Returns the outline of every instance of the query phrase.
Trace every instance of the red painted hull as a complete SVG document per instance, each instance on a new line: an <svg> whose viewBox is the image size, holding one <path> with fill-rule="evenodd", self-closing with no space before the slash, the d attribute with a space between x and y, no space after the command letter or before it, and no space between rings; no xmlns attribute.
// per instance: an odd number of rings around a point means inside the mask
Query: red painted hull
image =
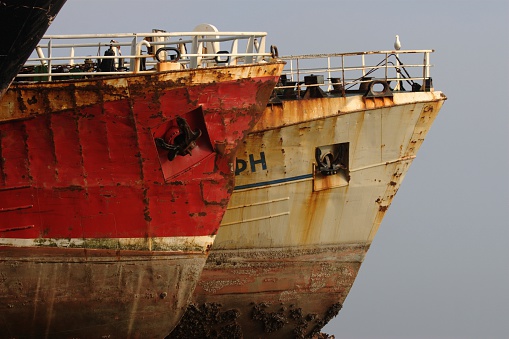
<svg viewBox="0 0 509 339"><path fill-rule="evenodd" d="M93 333L115 337L160 337L171 330L181 315L205 261L207 251L218 228L233 189L233 165L237 147L259 118L282 69L281 62L257 65L177 71L142 76L128 76L65 82L12 85L0 102L0 240L1 264L12 270L10 278L1 280L0 328L6 329L27 327L48 337L87 336ZM154 141L159 137L168 142L178 126L177 116L184 118L192 131L200 130L201 134L190 154L168 159L168 152ZM168 312L161 326L124 326L117 323L143 324L149 314ZM67 306L82 305L82 310L75 307L77 323L66 322ZM116 283L125 267L129 273L126 284ZM31 255L34 248L53 248L39 255ZM42 283L52 292L41 299ZM141 303L140 294L149 293L148 303ZM153 296L166 293L166 303ZM25 287L18 290L14 287L18 281ZM167 277L157 284L157 276ZM91 275L83 276L84 266ZM90 329L83 332L75 327Z"/></svg>

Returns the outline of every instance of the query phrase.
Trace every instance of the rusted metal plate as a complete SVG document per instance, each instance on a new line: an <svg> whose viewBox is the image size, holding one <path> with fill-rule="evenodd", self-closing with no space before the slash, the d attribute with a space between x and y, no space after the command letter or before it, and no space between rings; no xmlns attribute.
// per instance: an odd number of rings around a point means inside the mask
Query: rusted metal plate
<svg viewBox="0 0 509 339"><path fill-rule="evenodd" d="M237 146L257 120L274 86L281 64L267 64L263 66L237 67L214 71L216 82L205 70L179 71L170 74L133 77L126 79L108 79L40 84L14 84L1 102L0 140L2 161L0 168L0 208L13 208L11 198L18 186L30 186L20 192L34 206L22 213L14 211L2 213L2 223L9 227L18 227L27 223L35 226L24 232L1 234L4 239L39 239L139 238L146 242L148 238L210 236L216 232L233 186L233 164ZM184 156L178 156L171 161L166 156L168 152L157 148L154 139L162 136L158 128L163 124L173 120L178 116L186 117L192 129L202 129L203 148ZM181 171L164 173L164 167L179 167ZM215 149L218 144L222 145L220 155ZM128 85L124 91L118 91L122 84ZM70 100L80 96L88 100ZM17 104L6 109L13 101ZM63 107L55 112L55 107Z"/></svg>
<svg viewBox="0 0 509 339"><path fill-rule="evenodd" d="M231 338L302 338L317 334L326 323L339 312L356 276L367 249L367 245L344 245L340 246L318 246L303 248L277 248L258 250L212 251L195 291L193 302L170 338L226 337Z"/></svg>
<svg viewBox="0 0 509 339"><path fill-rule="evenodd" d="M23 324L30 324L29 333L49 333L49 337L68 336L85 337L117 335L122 338L139 336L162 337L172 329L184 311L233 190L235 157L238 146L261 115L281 71L282 62L255 65L179 71L141 76L114 77L49 83L12 85L0 102L0 264L13 269L1 279L0 288L5 290L0 308L2 332L16 336L24 334ZM157 139L165 140L181 117L186 119L177 137L185 137L184 129L203 131L196 142L196 147L170 159L170 150L162 148ZM66 321L66 311L76 322ZM158 324L145 320L157 316ZM36 256L44 248L55 248Z"/></svg>
<svg viewBox="0 0 509 339"><path fill-rule="evenodd" d="M359 96L284 101L277 105L269 105L260 121L238 151L236 187L202 276L193 297L195 305L189 309L178 329L189 328L195 322L211 318L209 313L230 315L219 326L212 321L200 327L211 331L236 330L235 335L249 333L249 337L278 338L303 337L316 333L339 311L354 281L356 274L386 212L445 98L441 92L399 92L388 98L367 98ZM348 154L334 157L346 162L326 176L317 170L317 156L328 149L337 149Z"/></svg>
<svg viewBox="0 0 509 339"><path fill-rule="evenodd" d="M162 338L176 322L187 304L188 297L192 292L206 257L204 253L188 254L127 251L125 253L103 250L24 248L0 247L2 255L0 261L1 278L0 283L0 327L4 338Z"/></svg>
<svg viewBox="0 0 509 339"><path fill-rule="evenodd" d="M421 143L433 120L429 115L431 111L436 115L442 103L439 93L399 93L394 95L394 101L398 100L400 104L382 108L368 110L350 104L340 108L338 102L326 104L339 114L324 117L328 112L317 112L318 117L311 113L303 121L279 127L268 123L272 118L273 109L269 106L264 116L239 151L238 162L246 162L244 171L237 170L236 189L222 223L228 227L222 227L214 244L214 249L281 247L299 245L370 242L373 238L372 227L377 214L387 209ZM340 143L349 143L348 181L338 173L338 185L320 174L313 173L316 147ZM284 102L282 107L289 121L316 100L342 101L346 98L330 98L326 99L302 100L302 108L298 105L300 101ZM331 189L314 191L314 182L324 178L331 181ZM279 199L289 199L285 206L270 202ZM244 220L256 220L251 223ZM241 239L237 243L232 239ZM262 131L260 125L266 127Z"/></svg>

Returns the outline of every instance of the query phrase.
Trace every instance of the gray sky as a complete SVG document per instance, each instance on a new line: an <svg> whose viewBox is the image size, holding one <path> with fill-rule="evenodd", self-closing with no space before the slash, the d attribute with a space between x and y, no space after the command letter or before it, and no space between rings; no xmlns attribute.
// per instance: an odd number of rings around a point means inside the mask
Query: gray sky
<svg viewBox="0 0 509 339"><path fill-rule="evenodd" d="M339 339L398 338L414 339L433 338L509 338L509 17L509 3L505 0L459 1L371 1L305 0L255 1L231 0L199 1L69 0L47 33L54 34L122 32L147 32L154 28L176 31L191 31L198 23L209 22L224 31L268 31L270 44L276 44L281 55L392 49L395 34L399 34L404 49L436 49L430 60L435 66L431 72L435 89L444 91L448 98L407 175L383 222L342 311L324 330Z"/></svg>

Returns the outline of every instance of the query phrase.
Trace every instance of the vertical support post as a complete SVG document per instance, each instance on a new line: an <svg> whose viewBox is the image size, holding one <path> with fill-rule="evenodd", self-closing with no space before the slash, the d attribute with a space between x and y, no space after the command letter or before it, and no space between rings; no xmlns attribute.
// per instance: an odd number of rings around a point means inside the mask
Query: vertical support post
<svg viewBox="0 0 509 339"><path fill-rule="evenodd" d="M327 67L328 73L327 71L328 77L328 91L331 91L332 87L331 82L331 63L330 56L328 56L327 59Z"/></svg>
<svg viewBox="0 0 509 339"><path fill-rule="evenodd" d="M342 97L344 97L346 96L345 89L346 84L345 79L345 74L344 59L344 55L341 55L341 62L342 80Z"/></svg>
<svg viewBox="0 0 509 339"><path fill-rule="evenodd" d="M266 49L266 38L265 36L261 36L260 38L259 47L258 53L264 53ZM263 57L261 56L259 56L257 60L257 62L259 62L261 61Z"/></svg>
<svg viewBox="0 0 509 339"><path fill-rule="evenodd" d="M386 82L389 77L388 74L388 53L385 53L385 76Z"/></svg>
<svg viewBox="0 0 509 339"><path fill-rule="evenodd" d="M75 51L74 47L71 47L70 54L70 60L69 64L71 67L74 66L74 61Z"/></svg>
<svg viewBox="0 0 509 339"><path fill-rule="evenodd" d="M198 42L198 36L193 36L192 41L192 48L191 53L194 55L190 56L190 68L193 69L197 68L198 67L198 63L201 62L201 58L200 61L197 55L200 48L202 44Z"/></svg>
<svg viewBox="0 0 509 339"><path fill-rule="evenodd" d="M300 99L301 95L300 97L301 92L300 77L299 59L297 57L296 61L297 73L297 90L298 98Z"/></svg>
<svg viewBox="0 0 509 339"><path fill-rule="evenodd" d="M294 80L293 64L293 60L290 60L290 68L291 80L289 80L293 82Z"/></svg>
<svg viewBox="0 0 509 339"><path fill-rule="evenodd" d="M48 75L49 73L48 80L51 81L52 81L51 71L52 69L52 40L51 38L48 42Z"/></svg>
<svg viewBox="0 0 509 339"><path fill-rule="evenodd" d="M234 39L232 43L231 51L232 57L231 55L231 60L230 65L237 65L239 57L238 56L238 39Z"/></svg>
<svg viewBox="0 0 509 339"><path fill-rule="evenodd" d="M396 85L394 89L396 91L400 90L400 80L399 82L400 76L400 72L399 74L400 66L399 55L398 53L394 54L396 55Z"/></svg>
<svg viewBox="0 0 509 339"><path fill-rule="evenodd" d="M254 49L254 36L250 36L248 40L248 42L246 50L246 54L252 54ZM253 56L251 55L246 55L245 61L248 65L249 64L253 62Z"/></svg>
<svg viewBox="0 0 509 339"><path fill-rule="evenodd" d="M130 54L131 56L135 56L136 55L137 37L135 34L131 43L131 50ZM130 72L134 72L135 70L135 65L136 61L135 57L131 57L129 61L129 70Z"/></svg>
<svg viewBox="0 0 509 339"><path fill-rule="evenodd" d="M366 73L365 64L365 54L363 54L361 55L362 67L362 77L365 77Z"/></svg>
<svg viewBox="0 0 509 339"><path fill-rule="evenodd" d="M426 79L429 71L427 65L428 67L428 54L429 53L425 52L423 54L423 76L421 89L422 91L426 91Z"/></svg>

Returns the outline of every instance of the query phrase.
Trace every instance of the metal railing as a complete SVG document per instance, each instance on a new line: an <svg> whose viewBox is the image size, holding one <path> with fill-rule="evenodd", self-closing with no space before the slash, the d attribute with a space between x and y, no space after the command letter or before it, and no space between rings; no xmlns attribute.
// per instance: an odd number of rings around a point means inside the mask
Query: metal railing
<svg viewBox="0 0 509 339"><path fill-rule="evenodd" d="M434 50L399 50L397 51L377 51L289 56L281 56L280 59L287 62L276 91L279 97L290 99L294 97L301 98L306 90L313 87L318 91L323 91L323 93L340 95L344 96L349 93L366 92L372 84L377 83L381 86L385 84L392 91L428 91L432 89L432 84L430 76L430 54Z"/></svg>
<svg viewBox="0 0 509 339"><path fill-rule="evenodd" d="M44 36L16 79L18 81L41 81L111 75L149 73L167 69L161 67L161 64L173 64L170 69L190 69L219 66L229 66L256 63L268 60L275 55L266 52L266 32L219 32L213 25L200 25L192 32L181 32L173 33L157 30L147 33L103 34L51 35Z"/></svg>

